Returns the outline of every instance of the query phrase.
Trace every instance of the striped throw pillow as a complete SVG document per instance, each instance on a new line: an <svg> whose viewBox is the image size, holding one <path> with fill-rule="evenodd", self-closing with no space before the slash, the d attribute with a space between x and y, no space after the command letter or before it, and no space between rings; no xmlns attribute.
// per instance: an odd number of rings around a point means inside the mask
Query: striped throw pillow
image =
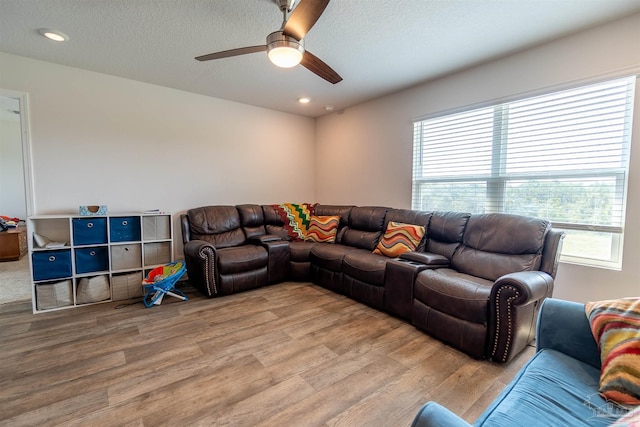
<svg viewBox="0 0 640 427"><path fill-rule="evenodd" d="M310 241L324 243L335 243L335 241L340 220L340 216L312 216L309 223L306 236L305 241Z"/></svg>
<svg viewBox="0 0 640 427"><path fill-rule="evenodd" d="M625 405L640 405L640 298L622 299L585 303L585 311L591 325L592 332L600 350L602 363L599 387L600 394L606 399Z"/></svg>
<svg viewBox="0 0 640 427"><path fill-rule="evenodd" d="M415 250L424 236L426 231L424 226L414 225L390 221L387 226L385 233L375 249L373 253L384 255L390 257L397 257L403 253Z"/></svg>

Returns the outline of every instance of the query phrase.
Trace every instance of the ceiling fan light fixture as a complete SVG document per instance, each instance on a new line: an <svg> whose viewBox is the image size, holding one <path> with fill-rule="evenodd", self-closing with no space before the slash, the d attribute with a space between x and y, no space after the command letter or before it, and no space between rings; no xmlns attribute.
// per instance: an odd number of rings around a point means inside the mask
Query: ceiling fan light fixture
<svg viewBox="0 0 640 427"><path fill-rule="evenodd" d="M270 0L277 4L283 14L283 22L280 29L268 35L264 45L250 46L211 53L194 57L199 61L207 61L266 51L271 62L278 67L289 68L300 65L321 78L332 84L336 84L342 81L342 77L320 59L305 49L304 39L306 35L323 13L330 0Z"/></svg>
<svg viewBox="0 0 640 427"><path fill-rule="evenodd" d="M302 58L302 53L295 49L290 47L278 47L270 50L268 54L270 61L275 65L282 68L289 68L293 67L297 65L301 62Z"/></svg>
<svg viewBox="0 0 640 427"><path fill-rule="evenodd" d="M285 35L280 31L272 33L267 37L267 44L268 56L271 62L275 65L282 68L290 68L298 65L301 61L305 50L303 40L299 41L291 37Z"/></svg>

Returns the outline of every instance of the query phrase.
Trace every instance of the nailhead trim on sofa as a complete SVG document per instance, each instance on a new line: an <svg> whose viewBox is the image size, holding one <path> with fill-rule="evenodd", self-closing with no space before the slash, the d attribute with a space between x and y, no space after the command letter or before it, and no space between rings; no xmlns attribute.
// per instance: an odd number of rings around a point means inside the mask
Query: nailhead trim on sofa
<svg viewBox="0 0 640 427"><path fill-rule="evenodd" d="M507 312L508 326L506 344L504 352L500 357L500 362L506 362L513 335L512 324L512 312L511 308L512 306L511 302L519 297L518 289L512 286L506 286L498 289L498 295L496 299L496 311L498 314L496 324L496 333L491 357L493 360L496 356L497 347L500 336L501 321L500 323L500 295L505 288L515 292L514 296L507 299Z"/></svg>
<svg viewBox="0 0 640 427"><path fill-rule="evenodd" d="M206 247L201 250L199 254L202 259L206 261L205 270L205 275L207 290L209 295L213 295L218 292L215 279L215 273L212 278L208 275L211 268L212 272L215 268L215 253L210 247ZM213 293L211 289L210 282L213 286ZM213 266L209 263L212 262Z"/></svg>

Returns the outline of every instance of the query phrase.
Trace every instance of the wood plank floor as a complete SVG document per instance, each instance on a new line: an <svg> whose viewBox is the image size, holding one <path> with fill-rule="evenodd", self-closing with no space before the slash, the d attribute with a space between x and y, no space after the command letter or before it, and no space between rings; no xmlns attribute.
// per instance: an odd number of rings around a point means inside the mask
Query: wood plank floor
<svg viewBox="0 0 640 427"><path fill-rule="evenodd" d="M147 309L140 303L116 309L119 303L107 303L54 312L32 315L30 303L0 304L0 426L83 425L153 426L162 425L266 426L408 426L422 403L434 399L471 422L479 415L535 351L530 346L510 364L501 365L475 360L429 337L407 323L309 283L286 283L212 300L190 291L188 303L169 298L160 306Z"/></svg>

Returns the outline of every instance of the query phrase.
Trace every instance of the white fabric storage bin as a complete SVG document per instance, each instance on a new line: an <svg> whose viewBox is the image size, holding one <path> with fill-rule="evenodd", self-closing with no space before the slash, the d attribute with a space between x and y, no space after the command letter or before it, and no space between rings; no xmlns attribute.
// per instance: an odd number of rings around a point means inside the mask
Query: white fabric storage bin
<svg viewBox="0 0 640 427"><path fill-rule="evenodd" d="M115 270L138 269L142 268L142 261L141 248L140 244L126 244L122 245L115 245L111 247L111 269Z"/></svg>
<svg viewBox="0 0 640 427"><path fill-rule="evenodd" d="M142 282L143 278L142 271L133 273L113 275L111 279L112 295L112 300L123 300L142 297L143 293Z"/></svg>
<svg viewBox="0 0 640 427"><path fill-rule="evenodd" d="M62 281L53 283L44 283L36 284L36 305L38 310L42 310L69 306L73 304L73 288L71 280Z"/></svg>
<svg viewBox="0 0 640 427"><path fill-rule="evenodd" d="M156 240L161 240L170 239L171 235L171 230L170 215L159 215L157 216L147 216L143 217L143 240L147 241Z"/></svg>
<svg viewBox="0 0 640 427"><path fill-rule="evenodd" d="M98 276L81 278L78 283L76 293L76 300L77 304L91 303L110 299L111 295L109 283L109 277L106 275L100 275Z"/></svg>
<svg viewBox="0 0 640 427"><path fill-rule="evenodd" d="M144 244L144 262L145 266L150 266L171 263L171 244L167 242L159 242L157 243L148 243Z"/></svg>

